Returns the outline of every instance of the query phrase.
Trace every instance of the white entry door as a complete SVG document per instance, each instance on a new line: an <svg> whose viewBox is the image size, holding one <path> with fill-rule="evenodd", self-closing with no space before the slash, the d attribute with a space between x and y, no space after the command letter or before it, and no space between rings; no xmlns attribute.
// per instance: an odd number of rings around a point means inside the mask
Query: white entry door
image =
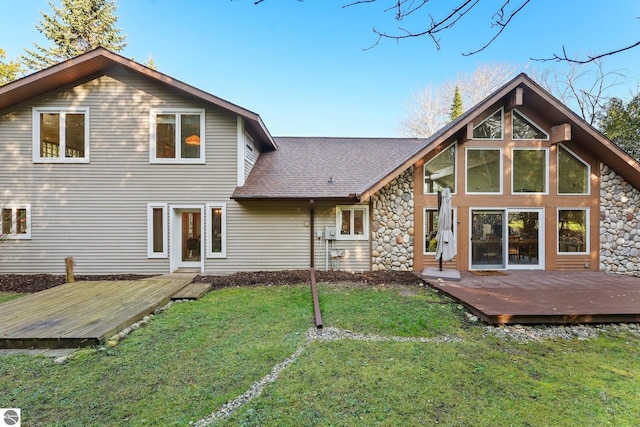
<svg viewBox="0 0 640 427"><path fill-rule="evenodd" d="M203 220L203 211L201 206L173 206L171 220L171 251L172 271L183 269L197 269L202 271L203 267L203 239L204 235Z"/></svg>

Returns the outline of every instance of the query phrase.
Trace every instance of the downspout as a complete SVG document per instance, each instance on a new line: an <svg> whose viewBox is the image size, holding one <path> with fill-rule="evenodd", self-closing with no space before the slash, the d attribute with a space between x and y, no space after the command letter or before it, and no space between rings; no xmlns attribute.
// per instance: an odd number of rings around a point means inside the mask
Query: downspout
<svg viewBox="0 0 640 427"><path fill-rule="evenodd" d="M315 318L316 328L321 330L323 326L316 283L314 262L315 258L315 225L314 221L315 217L315 204L314 199L310 199L310 270L311 290L312 294Z"/></svg>

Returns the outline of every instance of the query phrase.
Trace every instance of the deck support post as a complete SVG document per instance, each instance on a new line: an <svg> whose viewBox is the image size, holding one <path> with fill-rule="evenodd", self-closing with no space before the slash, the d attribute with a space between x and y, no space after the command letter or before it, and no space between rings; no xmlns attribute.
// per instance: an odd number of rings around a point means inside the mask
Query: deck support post
<svg viewBox="0 0 640 427"><path fill-rule="evenodd" d="M72 257L66 257L65 260L65 269L66 283L71 283L75 282L74 271L74 262Z"/></svg>

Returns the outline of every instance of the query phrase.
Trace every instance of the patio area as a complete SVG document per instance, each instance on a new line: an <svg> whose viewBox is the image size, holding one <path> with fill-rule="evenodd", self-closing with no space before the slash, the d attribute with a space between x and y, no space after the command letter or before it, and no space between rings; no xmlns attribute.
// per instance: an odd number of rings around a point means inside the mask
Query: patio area
<svg viewBox="0 0 640 427"><path fill-rule="evenodd" d="M460 281L456 282L425 278L427 282L443 292L458 300L479 318L490 324L562 324L640 322L640 278L631 276L591 271L508 271L506 272L462 272Z"/></svg>
<svg viewBox="0 0 640 427"><path fill-rule="evenodd" d="M168 303L172 297L188 285L196 274L174 274L141 280L121 281L81 281L62 285L4 303L0 307L0 349L61 348L75 348L100 344L116 333L138 321L158 308Z"/></svg>

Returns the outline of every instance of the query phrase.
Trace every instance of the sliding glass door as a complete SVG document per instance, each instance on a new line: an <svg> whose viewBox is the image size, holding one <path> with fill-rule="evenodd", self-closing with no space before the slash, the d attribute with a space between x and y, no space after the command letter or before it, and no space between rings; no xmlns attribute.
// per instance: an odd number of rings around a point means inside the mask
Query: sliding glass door
<svg viewBox="0 0 640 427"><path fill-rule="evenodd" d="M471 259L471 269L477 270L496 269L544 269L542 217L543 219L543 209L514 209L471 209L471 245L470 249Z"/></svg>

